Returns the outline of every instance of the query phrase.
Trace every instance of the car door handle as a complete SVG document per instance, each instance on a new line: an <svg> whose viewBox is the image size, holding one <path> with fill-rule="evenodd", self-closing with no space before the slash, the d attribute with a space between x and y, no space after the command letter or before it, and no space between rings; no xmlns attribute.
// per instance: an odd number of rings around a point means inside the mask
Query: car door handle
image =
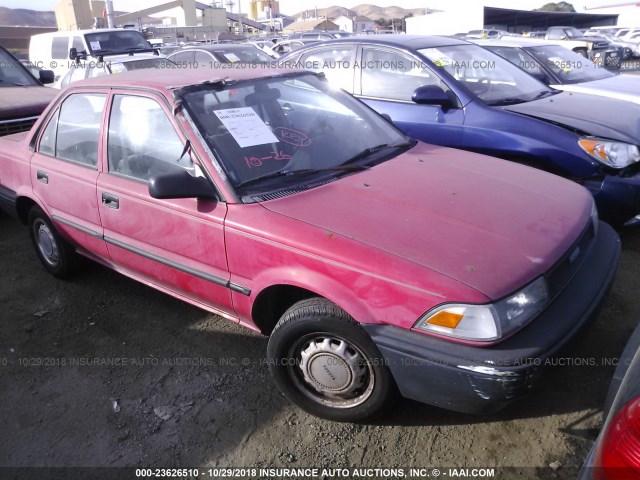
<svg viewBox="0 0 640 480"><path fill-rule="evenodd" d="M102 195L102 204L107 207L110 208L115 209L119 209L119 198L116 196L109 193L103 192Z"/></svg>
<svg viewBox="0 0 640 480"><path fill-rule="evenodd" d="M48 184L48 174L45 172L41 171L37 171L36 177L38 182L45 184Z"/></svg>

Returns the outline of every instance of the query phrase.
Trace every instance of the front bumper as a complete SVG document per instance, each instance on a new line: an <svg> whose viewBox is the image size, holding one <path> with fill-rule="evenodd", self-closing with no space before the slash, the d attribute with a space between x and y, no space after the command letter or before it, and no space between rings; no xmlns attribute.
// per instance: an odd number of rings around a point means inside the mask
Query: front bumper
<svg viewBox="0 0 640 480"><path fill-rule="evenodd" d="M602 219L616 226L621 226L630 221L640 214L640 173L628 176L607 175L602 178L598 179L587 180L582 183L593 195L597 205L599 214Z"/></svg>
<svg viewBox="0 0 640 480"><path fill-rule="evenodd" d="M396 327L385 325L362 325L380 350L402 395L408 398L447 409L466 413L483 414L495 412L530 391L547 359L558 353L592 318L614 278L621 249L619 237L608 225L600 222L598 232L584 260L569 283L540 316L515 335L494 346L481 348L459 344Z"/></svg>

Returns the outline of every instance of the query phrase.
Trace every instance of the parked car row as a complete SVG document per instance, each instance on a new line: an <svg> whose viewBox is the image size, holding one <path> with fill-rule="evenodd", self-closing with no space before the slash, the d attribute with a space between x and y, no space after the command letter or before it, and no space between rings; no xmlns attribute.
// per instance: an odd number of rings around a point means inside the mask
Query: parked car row
<svg viewBox="0 0 640 480"><path fill-rule="evenodd" d="M487 154L542 169L577 181L593 193L602 217L614 225L635 224L640 217L640 134L636 127L640 118L640 106L625 100L551 88L503 58L479 46L454 38L399 35L375 38L357 37L308 46L282 58L282 64L299 65L323 71L334 84L355 95L381 114L389 116L393 123L411 137L430 143ZM638 99L637 78L632 78L626 94ZM626 78L610 89L620 91ZM330 68L333 61L338 68Z"/></svg>
<svg viewBox="0 0 640 480"><path fill-rule="evenodd" d="M588 83L623 78L615 75L586 80L579 76L578 60L542 44L504 41L472 43L447 37L392 36L349 37L310 44L282 58L281 68L223 68L223 63L267 62L252 45L191 46L172 53L177 65L203 62L206 68L154 68L86 79L62 90L29 131L0 138L0 206L27 225L36 252L46 270L60 279L74 274L84 256L160 290L269 336L267 355L274 382L293 403L318 416L343 421L366 420L387 410L397 395L465 413L493 413L528 392L538 380L544 360L559 353L590 322L613 280L620 251L619 237L598 215L617 226L634 224L640 217L640 110L636 85L592 86ZM634 397L623 396L612 412L637 420ZM633 101L604 94L607 89L626 89ZM520 62L539 62L532 76Z"/></svg>

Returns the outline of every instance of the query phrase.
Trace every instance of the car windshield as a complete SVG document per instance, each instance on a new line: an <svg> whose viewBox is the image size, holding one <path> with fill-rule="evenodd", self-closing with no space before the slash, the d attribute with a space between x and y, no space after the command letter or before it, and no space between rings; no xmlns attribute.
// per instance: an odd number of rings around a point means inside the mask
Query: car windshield
<svg viewBox="0 0 640 480"><path fill-rule="evenodd" d="M85 38L91 54L95 56L111 53L128 52L138 50L144 50L152 48L141 33L133 30L121 30L117 31L110 31L85 34Z"/></svg>
<svg viewBox="0 0 640 480"><path fill-rule="evenodd" d="M565 84L579 83L603 79L615 76L615 74L602 67L598 66L590 60L564 47L555 45L549 45L547 46L524 47L525 50L544 66L553 72L560 79L560 83Z"/></svg>
<svg viewBox="0 0 640 480"><path fill-rule="evenodd" d="M219 62L224 63L247 63L251 64L262 63L268 63L274 60L271 57L256 47L252 46L244 46L238 48L228 49L222 48L213 52L214 55Z"/></svg>
<svg viewBox="0 0 640 480"><path fill-rule="evenodd" d="M228 180L246 203L256 201L252 194L267 194L273 191L311 188L346 174L365 169L395 156L413 144L389 122L343 91L332 88L326 80L310 73L297 73L283 76L258 79L228 84L210 84L187 87L180 94L183 104L210 148L215 153Z"/></svg>
<svg viewBox="0 0 640 480"><path fill-rule="evenodd" d="M570 27L572 28L564 28L563 30L567 37L570 38L577 38L582 37L584 36L581 31L576 29L577 28Z"/></svg>
<svg viewBox="0 0 640 480"><path fill-rule="evenodd" d="M0 49L0 87L27 86L34 86L39 84L33 76L27 71L23 65L8 53L2 49Z"/></svg>
<svg viewBox="0 0 640 480"><path fill-rule="evenodd" d="M418 50L438 68L444 70L475 96L489 105L503 105L527 102L557 93L505 59L481 47L474 45L453 45Z"/></svg>

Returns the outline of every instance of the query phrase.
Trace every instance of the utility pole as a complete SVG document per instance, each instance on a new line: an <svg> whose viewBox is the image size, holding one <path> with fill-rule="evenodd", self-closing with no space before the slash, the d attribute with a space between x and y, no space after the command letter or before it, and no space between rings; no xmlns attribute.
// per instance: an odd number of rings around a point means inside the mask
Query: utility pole
<svg viewBox="0 0 640 480"><path fill-rule="evenodd" d="M243 26L242 22L241 11L240 0L238 0L238 30L240 35L244 34L243 33ZM226 4L229 9L229 10L232 14L232 10L235 3L231 0L227 0Z"/></svg>
<svg viewBox="0 0 640 480"><path fill-rule="evenodd" d="M105 6L107 17L107 27L110 28L114 28L114 22L113 7L112 0L106 0L105 2Z"/></svg>

